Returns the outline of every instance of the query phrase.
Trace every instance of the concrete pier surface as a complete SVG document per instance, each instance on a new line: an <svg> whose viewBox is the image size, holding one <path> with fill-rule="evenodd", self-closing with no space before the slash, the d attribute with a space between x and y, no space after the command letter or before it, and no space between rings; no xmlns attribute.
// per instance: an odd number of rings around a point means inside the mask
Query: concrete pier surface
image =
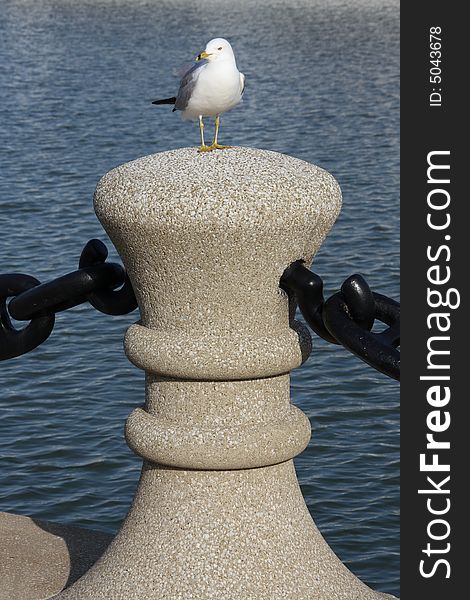
<svg viewBox="0 0 470 600"><path fill-rule="evenodd" d="M148 156L115 168L101 179L95 194L95 210L125 264L139 304L141 320L129 328L125 340L125 352L132 363L146 372L146 404L134 410L126 422L126 439L131 449L143 459L142 473L133 503L118 534L91 569L56 597L61 600L129 599L142 600L184 599L207 600L376 600L393 597L372 590L352 574L331 550L310 516L297 480L293 460L307 446L311 432L309 420L290 400L290 371L300 366L311 353L311 337L305 326L294 320L296 304L278 285L285 267L299 259L309 266L340 211L341 193L335 178L318 167L286 155L250 148L236 148L199 155L193 147ZM62 557L65 548L31 523L31 532L40 543L51 544ZM93 535L85 534L82 547L93 543ZM94 557L102 553L105 539ZM25 542L18 541L20 554Z"/></svg>
<svg viewBox="0 0 470 600"><path fill-rule="evenodd" d="M43 521L0 511L0 600L44 600L52 597L74 582L86 572L101 555L114 537L108 534L77 527Z"/></svg>

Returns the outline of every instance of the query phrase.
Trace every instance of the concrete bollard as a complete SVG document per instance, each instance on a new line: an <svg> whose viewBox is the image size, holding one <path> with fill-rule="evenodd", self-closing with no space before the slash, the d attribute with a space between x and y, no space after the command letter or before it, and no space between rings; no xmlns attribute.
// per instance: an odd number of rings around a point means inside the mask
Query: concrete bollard
<svg viewBox="0 0 470 600"><path fill-rule="evenodd" d="M307 358L312 347L308 331L294 320L295 305L279 287L280 275L293 260L302 259L309 265L340 210L341 196L337 183L329 173L300 160L273 152L241 148L201 155L191 148L148 156L116 168L102 178L95 194L95 211L120 254L131 279L140 307L141 321L129 328L125 340L126 356L146 373L146 406L135 409L126 423L126 438L130 447L145 460L136 496L124 524L104 555L77 583L56 597L62 599L258 599L373 600L392 597L373 591L351 574L330 549L310 517L297 481L292 459L305 448L310 437L309 419L289 401L289 372Z"/></svg>

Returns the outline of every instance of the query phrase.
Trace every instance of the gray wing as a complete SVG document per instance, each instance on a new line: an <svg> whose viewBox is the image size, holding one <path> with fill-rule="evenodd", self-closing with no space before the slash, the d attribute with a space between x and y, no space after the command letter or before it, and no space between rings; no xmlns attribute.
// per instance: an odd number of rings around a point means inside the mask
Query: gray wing
<svg viewBox="0 0 470 600"><path fill-rule="evenodd" d="M200 74L200 69L204 67L209 62L206 60L201 60L192 66L185 74L182 78L176 100L174 110L179 110L184 111L186 108Z"/></svg>

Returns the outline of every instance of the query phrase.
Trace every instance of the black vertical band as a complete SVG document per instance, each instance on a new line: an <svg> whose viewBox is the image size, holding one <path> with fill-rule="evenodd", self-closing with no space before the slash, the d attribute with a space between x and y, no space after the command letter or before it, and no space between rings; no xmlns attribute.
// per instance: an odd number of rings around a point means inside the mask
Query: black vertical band
<svg viewBox="0 0 470 600"><path fill-rule="evenodd" d="M401 443L402 484L401 489L401 600L460 598L467 586L465 575L468 522L467 507L469 503L466 489L470 436L467 405L470 401L465 374L470 371L468 340L470 328L466 312L468 289L467 261L470 237L467 224L467 207L470 201L464 182L470 169L467 146L468 127L467 72L467 24L461 3L432 1L424 3L401 3L401 195L402 334Z"/></svg>

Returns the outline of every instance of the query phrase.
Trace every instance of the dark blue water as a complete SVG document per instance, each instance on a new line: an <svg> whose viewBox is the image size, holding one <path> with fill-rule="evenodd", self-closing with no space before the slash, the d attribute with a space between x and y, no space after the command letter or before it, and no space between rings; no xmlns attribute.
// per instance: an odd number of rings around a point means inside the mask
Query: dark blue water
<svg viewBox="0 0 470 600"><path fill-rule="evenodd" d="M211 37L226 36L235 48L240 70L248 77L244 104L222 118L221 142L276 150L313 162L335 174L345 197L341 216L319 253L314 268L325 279L328 296L351 272L362 272L376 291L398 298L398 154L399 98L398 65L399 17L397 0L292 1L268 0L221 1L93 0L0 0L0 272L26 272L46 281L76 268L82 246L93 236L109 243L92 210L92 195L98 179L110 168L145 154L199 143L197 126L183 121L167 107L151 106L150 99L173 94L177 87L176 69L193 58ZM52 337L33 353L1 364L0 437L1 472L0 509L114 532L126 514L139 474L140 462L125 445L122 424L132 409L143 402L144 375L127 362L122 347L123 334L138 314L110 318L85 305L60 314ZM292 400L309 415L314 430L310 446L296 461L300 482L310 510L332 548L359 577L378 589L398 594L399 425L397 385L342 350L317 339L308 363L293 373Z"/></svg>

